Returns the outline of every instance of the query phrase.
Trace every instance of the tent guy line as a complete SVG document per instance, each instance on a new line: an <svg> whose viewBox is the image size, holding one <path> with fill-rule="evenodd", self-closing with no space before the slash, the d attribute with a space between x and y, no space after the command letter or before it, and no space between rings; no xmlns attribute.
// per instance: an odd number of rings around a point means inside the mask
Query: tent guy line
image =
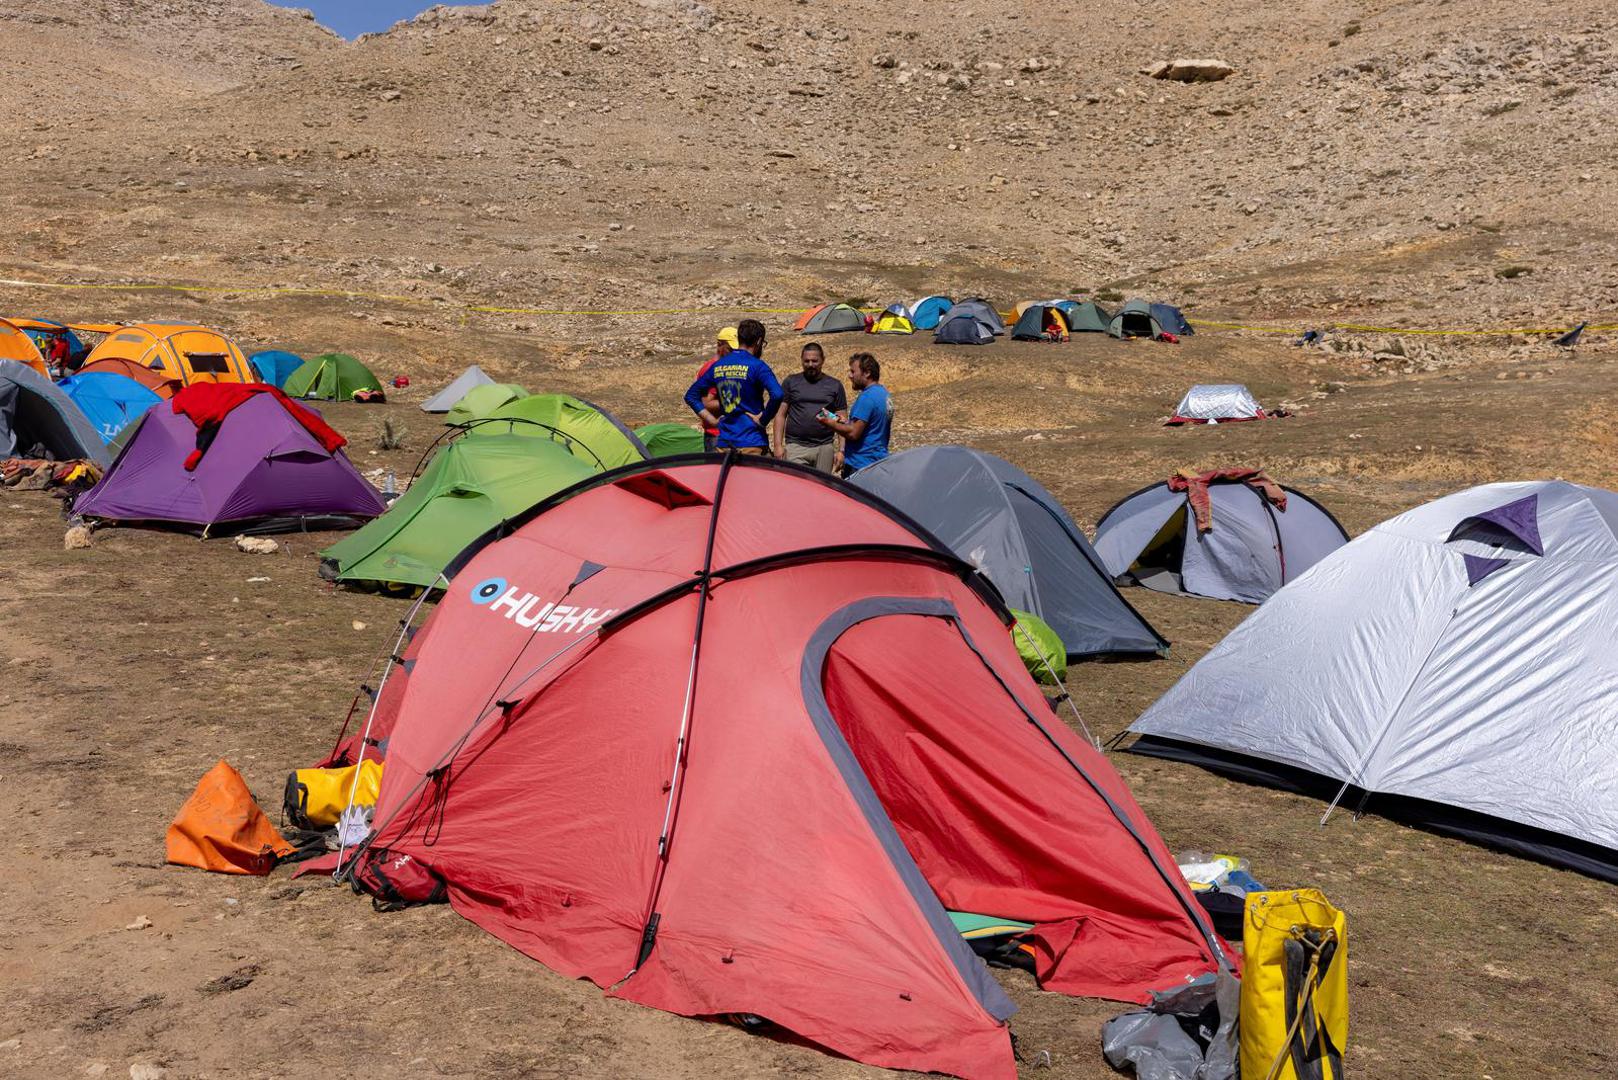
<svg viewBox="0 0 1618 1080"><path fill-rule="evenodd" d="M225 285L203 286L156 282L108 283L60 282L0 278L0 287L117 291L169 291L208 295L251 294L380 301L425 305L459 306L465 313L568 317L704 316L724 313L745 314L799 314L802 308L712 307L689 309L614 309L610 310L508 307L457 303L447 299L308 287L252 285ZM1351 323L1329 323L1317 329L1366 333L1415 334L1437 336L1493 336L1565 334L1569 327L1431 328L1376 326ZM1301 334L1301 327L1280 327L1191 319L1192 325L1203 328L1281 334ZM1618 332L1618 323L1585 326L1589 332ZM881 307L860 310L880 314Z"/></svg>

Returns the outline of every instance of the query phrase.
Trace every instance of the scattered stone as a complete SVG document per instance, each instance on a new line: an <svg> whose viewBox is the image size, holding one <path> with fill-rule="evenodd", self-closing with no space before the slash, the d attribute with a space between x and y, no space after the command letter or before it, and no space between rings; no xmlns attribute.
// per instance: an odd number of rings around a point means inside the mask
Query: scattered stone
<svg viewBox="0 0 1618 1080"><path fill-rule="evenodd" d="M149 917L142 915L137 917L134 921L125 926L125 930L137 931L150 928L153 924Z"/></svg>
<svg viewBox="0 0 1618 1080"><path fill-rule="evenodd" d="M129 1069L129 1080L161 1080L168 1075L168 1071L160 1066L148 1063L133 1063Z"/></svg>
<svg viewBox="0 0 1618 1080"><path fill-rule="evenodd" d="M956 72L947 77L944 84L949 89L959 91L969 90L972 85L972 81L970 77L965 74L960 72Z"/></svg>
<svg viewBox="0 0 1618 1080"><path fill-rule="evenodd" d="M1206 58L1195 59L1177 58L1170 62L1162 62L1152 65L1146 72L1153 78L1190 83L1221 81L1235 73L1234 67L1221 60Z"/></svg>
<svg viewBox="0 0 1618 1080"><path fill-rule="evenodd" d="M897 67L898 62L896 57L888 53L879 53L871 58L870 64L874 67L880 69L891 69Z"/></svg>
<svg viewBox="0 0 1618 1080"><path fill-rule="evenodd" d="M65 531L63 545L65 550L89 549L92 545L92 533L89 527L84 525L75 525Z"/></svg>
<svg viewBox="0 0 1618 1080"><path fill-rule="evenodd" d="M358 620L353 620L351 624L353 629L356 631L363 631L368 626L365 622Z"/></svg>
<svg viewBox="0 0 1618 1080"><path fill-rule="evenodd" d="M235 538L235 546L240 552L255 554L273 554L279 550L279 545L275 540L265 537L251 537L243 535Z"/></svg>
<svg viewBox="0 0 1618 1080"><path fill-rule="evenodd" d="M396 89L390 89L382 92L379 96L381 101L390 102L401 100L402 92Z"/></svg>
<svg viewBox="0 0 1618 1080"><path fill-rule="evenodd" d="M252 983L261 970L260 965L250 964L225 975L206 981L197 988L201 994L213 994L226 993L245 988Z"/></svg>
<svg viewBox="0 0 1618 1080"><path fill-rule="evenodd" d="M0 1042L0 1051L7 1051L19 1049L21 1046L21 1039L17 1036Z"/></svg>

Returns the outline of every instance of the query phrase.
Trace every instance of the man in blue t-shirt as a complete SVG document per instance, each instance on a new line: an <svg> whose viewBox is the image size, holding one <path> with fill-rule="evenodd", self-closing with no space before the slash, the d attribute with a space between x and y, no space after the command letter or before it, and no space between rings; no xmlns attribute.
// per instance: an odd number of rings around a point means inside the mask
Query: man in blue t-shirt
<svg viewBox="0 0 1618 1080"><path fill-rule="evenodd" d="M736 326L739 347L720 358L700 374L687 390L684 401L705 424L711 424L718 429L716 448L720 451L734 449L743 454L767 455L769 451L767 428L783 402L783 391L772 370L761 358L766 342L765 328L758 320L746 319ZM705 406L704 399L711 391L716 392L719 404L717 415Z"/></svg>
<svg viewBox="0 0 1618 1080"><path fill-rule="evenodd" d="M840 475L845 478L857 470L881 460L887 456L892 413L892 402L888 391L880 382L880 364L872 354L861 352L850 357L848 369L850 384L859 393L846 420L833 414L824 413L818 417L819 422L844 438L843 465Z"/></svg>

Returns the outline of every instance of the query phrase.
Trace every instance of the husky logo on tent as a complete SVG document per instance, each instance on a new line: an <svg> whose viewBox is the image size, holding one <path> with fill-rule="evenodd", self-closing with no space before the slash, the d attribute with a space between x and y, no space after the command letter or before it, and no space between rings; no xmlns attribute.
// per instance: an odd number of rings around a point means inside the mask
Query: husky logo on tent
<svg viewBox="0 0 1618 1080"><path fill-rule="evenodd" d="M543 602L540 597L510 584L503 577L492 577L476 584L469 597L474 605L484 606L523 627L537 633L583 633L609 618L618 609L602 609Z"/></svg>

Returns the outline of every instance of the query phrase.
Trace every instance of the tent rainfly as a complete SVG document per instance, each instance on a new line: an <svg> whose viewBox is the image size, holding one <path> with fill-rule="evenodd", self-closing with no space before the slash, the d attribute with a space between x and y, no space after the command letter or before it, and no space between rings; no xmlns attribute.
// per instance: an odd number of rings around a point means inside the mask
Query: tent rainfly
<svg viewBox="0 0 1618 1080"><path fill-rule="evenodd" d="M1105 333L1113 316L1093 301L1079 301L1065 300L1055 302L1055 306L1061 310L1067 321L1068 327L1071 333L1085 333L1090 332Z"/></svg>
<svg viewBox="0 0 1618 1080"><path fill-rule="evenodd" d="M1054 304L1030 303L1023 308L1011 331L1012 340L1065 341L1070 337L1066 317L1060 308Z"/></svg>
<svg viewBox="0 0 1618 1080"><path fill-rule="evenodd" d="M469 424L467 433L476 437L498 434L511 434L549 439L563 445L569 452L597 469L607 469L644 460L648 457L647 449L627 426L612 413L588 401L564 394L528 395L508 402Z"/></svg>
<svg viewBox="0 0 1618 1080"><path fill-rule="evenodd" d="M444 423L449 426L460 426L488 417L500 409L520 399L530 396L525 388L520 385L490 382L472 386L464 393L446 410Z"/></svg>
<svg viewBox="0 0 1618 1080"><path fill-rule="evenodd" d="M307 360L286 379L282 387L289 397L333 401L349 401L360 391L382 392L381 383L372 371L356 358L345 353L326 353Z"/></svg>
<svg viewBox="0 0 1618 1080"><path fill-rule="evenodd" d="M1296 489L1284 487L1251 470L1222 470L1197 476L1181 474L1133 493L1109 510L1096 525L1094 547L1108 574L1117 580L1171 594L1260 603L1348 541L1346 531L1326 509Z"/></svg>
<svg viewBox="0 0 1618 1080"><path fill-rule="evenodd" d="M0 358L0 458L19 457L44 457L56 460L82 459L104 466L110 461L105 445L96 428L70 397L30 365L16 360Z"/></svg>
<svg viewBox="0 0 1618 1080"><path fill-rule="evenodd" d="M960 316L970 316L983 323L996 336L1006 335L1006 327L999 313L991 303L981 298L972 298L957 302L944 313L940 320L941 326Z"/></svg>
<svg viewBox="0 0 1618 1080"><path fill-rule="evenodd" d="M422 403L420 407L423 412L438 414L447 413L475 387L494 384L494 380L485 373L478 364L472 364L443 389Z"/></svg>
<svg viewBox="0 0 1618 1080"><path fill-rule="evenodd" d="M661 458L689 454L700 454L706 452L702 430L683 423L669 422L649 424L635 429L635 435L645 447L650 458Z"/></svg>
<svg viewBox="0 0 1618 1080"><path fill-rule="evenodd" d="M247 360L259 381L279 387L283 387L289 377L305 363L304 358L291 352L283 350L264 350L250 355Z"/></svg>
<svg viewBox="0 0 1618 1080"><path fill-rule="evenodd" d="M934 336L934 344L959 345L985 345L994 343L995 335L991 326L971 314L961 314L941 322Z"/></svg>
<svg viewBox="0 0 1618 1080"><path fill-rule="evenodd" d="M199 326L179 324L136 324L116 327L92 350L86 360L85 367L107 358L126 360L162 373L167 378L186 386L196 382L231 382L250 383L259 381L247 359L235 342L218 332Z"/></svg>
<svg viewBox="0 0 1618 1080"><path fill-rule="evenodd" d="M111 443L124 428L162 400L156 393L131 378L114 372L90 371L69 376L58 383L58 388L71 399L91 422L104 442Z"/></svg>
<svg viewBox="0 0 1618 1080"><path fill-rule="evenodd" d="M871 333L904 335L913 334L916 329L908 314L907 308L902 304L893 304L877 317L872 326Z"/></svg>
<svg viewBox="0 0 1618 1080"><path fill-rule="evenodd" d="M1054 718L1007 634L1011 615L978 575L880 500L820 473L759 457L637 465L582 482L492 530L456 558L444 597L404 652L407 693L384 708L371 736L388 747L372 836L354 859L364 868L406 858L443 884L455 911L560 973L593 981L614 997L685 1015L752 1014L864 1064L1005 1080L1017 1074L1006 1020L1015 1008L965 939L951 911L1030 923L1037 975L1046 990L1136 1000L1224 965L1225 953L1162 842L1105 756Z"/></svg>
<svg viewBox="0 0 1618 1080"><path fill-rule="evenodd" d="M821 308L803 325L801 333L809 335L857 331L864 332L866 325L865 316L857 309L846 304L831 304Z"/></svg>
<svg viewBox="0 0 1618 1080"><path fill-rule="evenodd" d="M1178 336L1189 336L1196 332L1178 307L1166 303L1154 302L1149 305L1150 314L1163 329Z"/></svg>
<svg viewBox="0 0 1618 1080"><path fill-rule="evenodd" d="M954 305L954 301L945 295L932 295L918 300L908 306L908 314L915 329L919 331L936 330L945 312Z"/></svg>
<svg viewBox="0 0 1618 1080"><path fill-rule="evenodd" d="M1245 386L1240 384L1207 384L1193 386L1176 407L1173 414L1165 423L1170 426L1190 424L1211 424L1266 419L1270 417Z"/></svg>
<svg viewBox="0 0 1618 1080"><path fill-rule="evenodd" d="M1151 303L1138 299L1132 299L1127 301L1113 316L1107 327L1107 333L1116 338L1144 337L1156 340L1163 338L1165 329L1153 312Z"/></svg>
<svg viewBox="0 0 1618 1080"><path fill-rule="evenodd" d="M1199 662L1131 726L1137 752L1191 762L1247 779L1321 795L1346 809L1370 809L1618 882L1618 730L1612 707L1618 699L1618 653L1611 645L1618 619L1618 493L1556 481L1484 485L1441 498L1376 525L1276 593Z"/></svg>
<svg viewBox="0 0 1618 1080"><path fill-rule="evenodd" d="M1024 472L996 456L959 446L923 446L902 451L855 473L849 481L909 514L961 558L985 574L1012 608L1033 612L1059 635L1069 658L1108 654L1166 653L1169 644L1120 596L1096 551L1054 497Z"/></svg>

